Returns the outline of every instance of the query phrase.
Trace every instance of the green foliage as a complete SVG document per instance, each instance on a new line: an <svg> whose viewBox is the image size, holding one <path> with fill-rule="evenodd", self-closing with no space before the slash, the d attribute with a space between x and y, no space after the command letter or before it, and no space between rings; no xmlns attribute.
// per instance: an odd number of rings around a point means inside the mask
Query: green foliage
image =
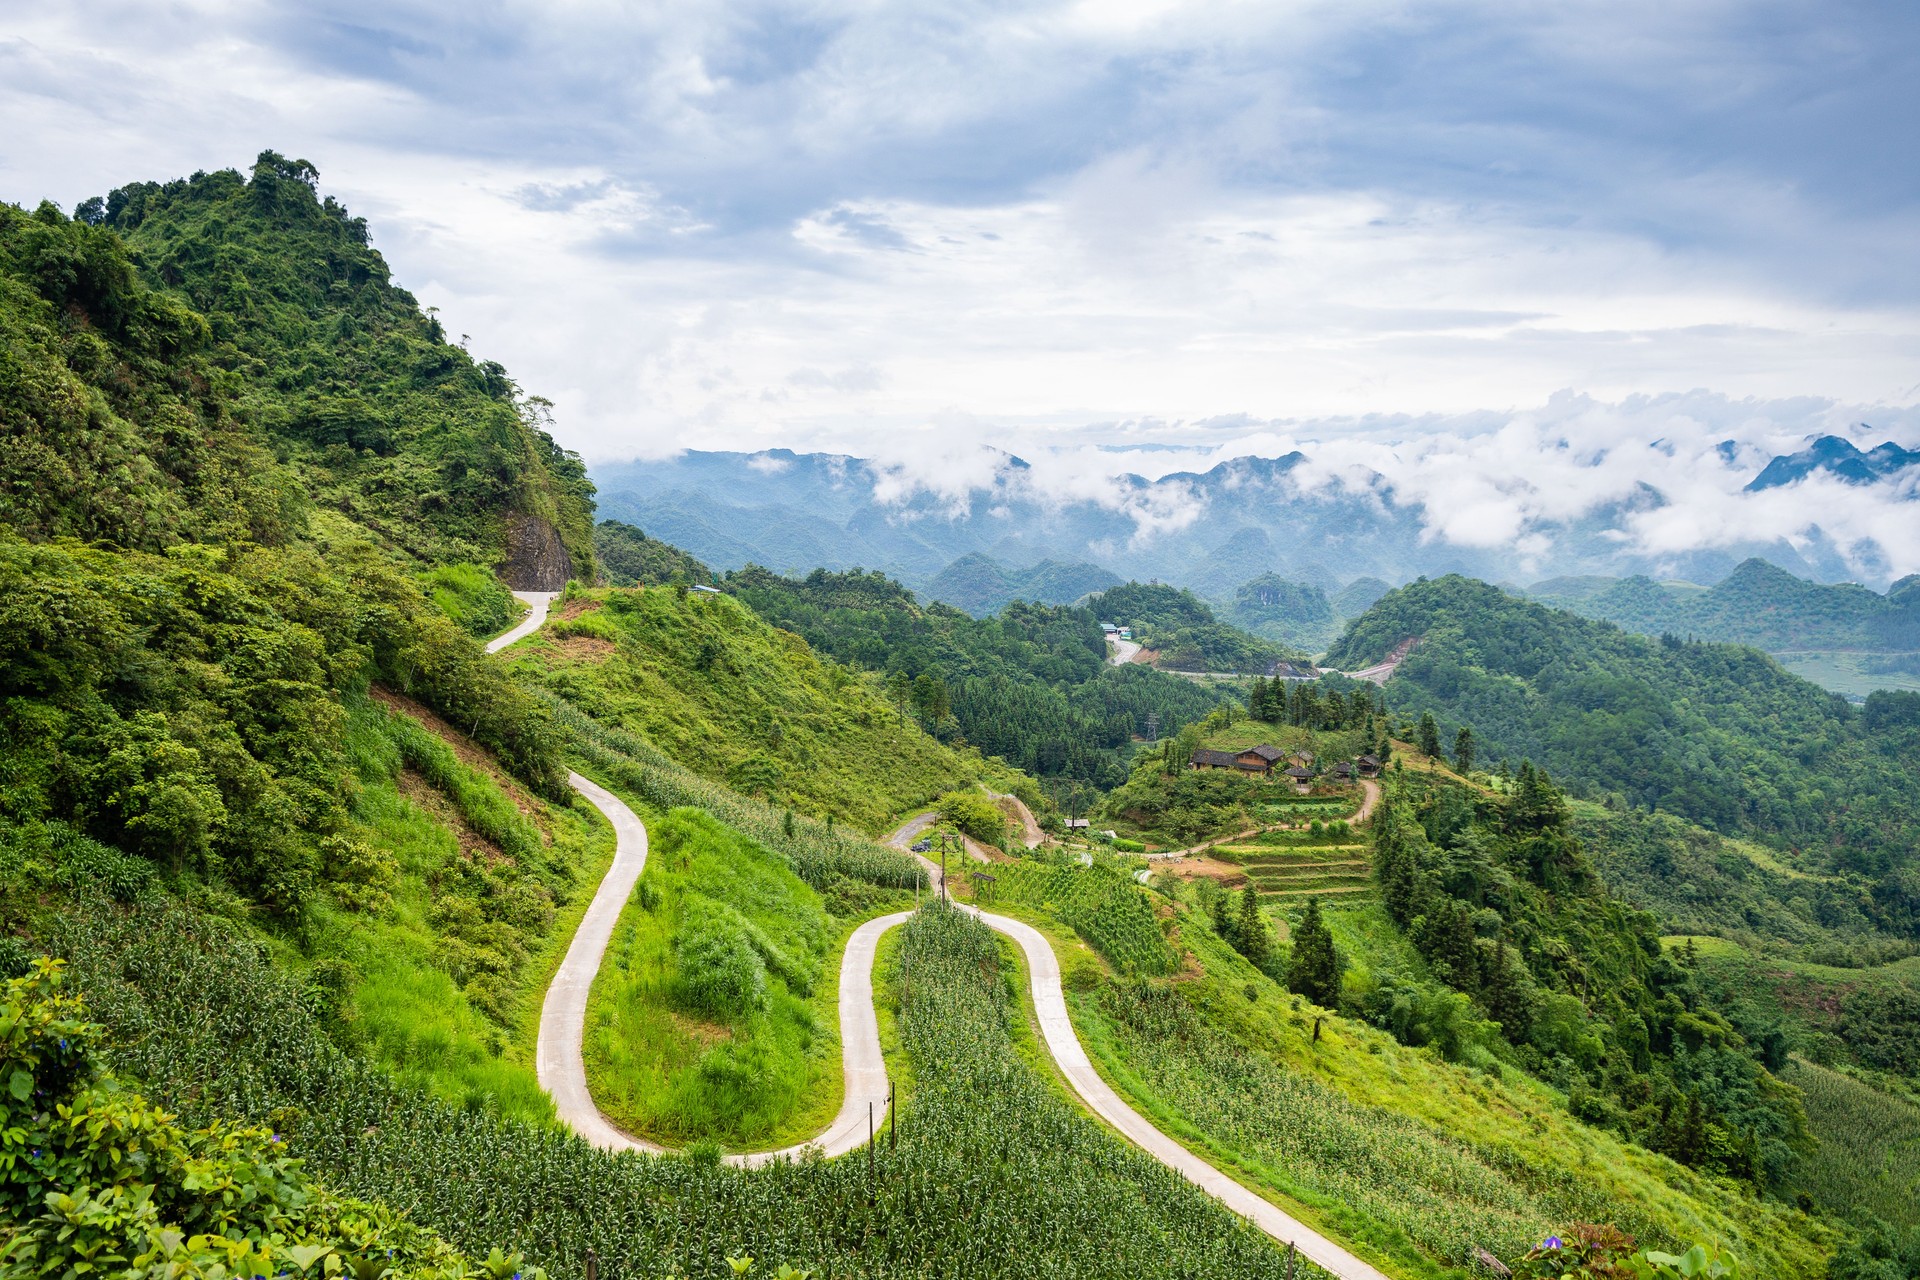
<svg viewBox="0 0 1920 1280"><path fill-rule="evenodd" d="M977 619L947 605L918 606L911 593L879 572L818 572L791 580L752 566L728 576L728 589L773 625L802 635L813 649L857 668L887 673L899 713L916 712L930 731L950 737L956 734L985 754L1033 775L1073 777L1108 788L1126 777L1119 753L1157 717L1160 733L1173 734L1233 695L1137 665L1115 668L1105 664L1105 644L1092 607L1049 607L1015 601L994 618ZM923 675L943 685L952 721L934 721L910 693Z"/></svg>
<svg viewBox="0 0 1920 1280"><path fill-rule="evenodd" d="M892 1280L1056 1274L1166 1277L1218 1274L1282 1280L1285 1255L1178 1176L1068 1106L1012 1048L1010 1023L1018 1004L990 934L955 910L901 940L910 960L880 974L880 989L919 1085L899 1123L899 1147L880 1142L870 1182L865 1160L783 1163L750 1173L713 1161L612 1156L553 1128L504 1122L483 1110L450 1106L405 1087L335 1047L316 1027L308 993L223 925L160 903L126 916L88 912L56 931L95 1013L114 1030L118 1064L164 1086L162 1099L195 1115L272 1119L315 1177L348 1194L378 1198L468 1250L508 1245L557 1274L579 1275L590 1247L607 1275L729 1275L727 1257L782 1258L820 1272ZM968 1213L951 1212L954 1187L967 1187Z"/></svg>
<svg viewBox="0 0 1920 1280"><path fill-rule="evenodd" d="M820 1111L838 1104L838 1040L815 1026L819 1012L806 1003L830 960L834 933L818 895L796 877L781 857L696 809L677 809L650 825L651 849L646 873L624 912L588 1004L585 1055L589 1082L598 1106L627 1131L678 1144L712 1139L740 1149L771 1146L809 1136L826 1122Z"/></svg>
<svg viewBox="0 0 1920 1280"><path fill-rule="evenodd" d="M346 513L393 546L424 562L500 564L508 551L509 527L531 517L554 527L580 578L592 578L591 489L578 458L558 448L546 430L544 401L524 399L501 365L474 361L407 292L393 285L384 259L369 246L366 223L317 191L313 167L267 150L246 175L228 169L165 183L133 183L106 196L101 237L124 236L148 285L176 294L205 317L212 340L205 357L235 395L235 414L265 435L318 503Z"/></svg>
<svg viewBox="0 0 1920 1280"><path fill-rule="evenodd" d="M1217 671L1264 675L1275 662L1300 658L1297 652L1264 640L1218 620L1209 607L1191 592L1165 585L1131 582L1111 589L1090 599L1087 607L1102 619L1133 628L1134 638L1159 654L1157 664L1172 670Z"/></svg>
<svg viewBox="0 0 1920 1280"><path fill-rule="evenodd" d="M343 697L372 676L419 695L548 795L560 790L556 739L544 713L444 617L427 607L409 580L362 547L336 544L327 558L305 548L218 551L183 546L165 555L10 542L0 539L0 696L9 700L9 730L0 744L9 782L0 801L11 818L67 820L98 839L142 855L169 872L224 878L282 913L297 911L324 872L320 842L339 832L344 818Z"/></svg>
<svg viewBox="0 0 1920 1280"><path fill-rule="evenodd" d="M1246 582L1236 589L1230 615L1231 621L1249 631L1285 645L1316 650L1334 638L1340 620L1325 591L1318 586L1289 581L1270 572Z"/></svg>
<svg viewBox="0 0 1920 1280"><path fill-rule="evenodd" d="M101 1067L102 1028L86 1020L79 1000L63 993L60 963L42 959L28 976L8 981L0 1002L0 1165L0 1221L8 1230L0 1267L13 1278L97 1276L139 1280L285 1275L321 1277L504 1277L519 1274L520 1260L495 1250L476 1267L442 1240L383 1205L341 1197L313 1184L279 1132L217 1121L191 1130Z"/></svg>
<svg viewBox="0 0 1920 1280"><path fill-rule="evenodd" d="M1167 975L1177 970L1180 959L1162 931L1147 895L1123 869L1099 860L1090 868L1072 864L1050 866L1031 862L1009 863L995 870L1000 879L996 890L1010 901L1028 902L1052 913L1076 931L1122 975Z"/></svg>
<svg viewBox="0 0 1920 1280"><path fill-rule="evenodd" d="M477 638L487 638L507 630L524 609L491 571L472 564L438 565L421 576L429 599L467 634Z"/></svg>
<svg viewBox="0 0 1920 1280"><path fill-rule="evenodd" d="M593 538L597 556L607 582L618 587L671 585L676 582L711 584L720 581L709 567L679 547L648 537L640 528L615 520L603 520L594 527Z"/></svg>
<svg viewBox="0 0 1920 1280"><path fill-rule="evenodd" d="M608 726L643 737L672 758L708 778L823 819L830 815L876 834L894 817L958 785L1006 773L901 721L871 682L813 654L800 638L772 628L731 597L650 588L575 592L558 618L511 652L514 667Z"/></svg>
<svg viewBox="0 0 1920 1280"><path fill-rule="evenodd" d="M1513 598L1486 584L1451 577L1414 583L1387 596L1353 625L1328 660L1354 670L1410 638L1420 638L1385 689L1389 705L1402 712L1430 712L1451 726L1470 723L1483 758L1532 758L1589 796L1617 795L1622 807L1660 807L1715 830L1746 835L1777 847L1818 851L1826 861L1803 869L1848 871L1884 882L1920 836L1920 775L1911 770L1912 734L1889 725L1875 731L1844 702L1784 672L1761 653L1731 646L1647 639ZM1903 890L1873 885L1874 911L1890 927L1915 927L1884 899L1903 899Z"/></svg>
<svg viewBox="0 0 1920 1280"><path fill-rule="evenodd" d="M151 551L188 539L282 543L298 522L299 499L287 476L236 416L208 358L209 330L204 319L142 284L120 239L108 231L69 221L47 204L32 215L0 204L0 451L8 483L0 491L0 524L34 541L65 537Z"/></svg>
<svg viewBox="0 0 1920 1280"><path fill-rule="evenodd" d="M938 811L942 819L982 843L997 845L1004 836L1007 822L1006 816L990 797L977 790L952 791L939 798Z"/></svg>
<svg viewBox="0 0 1920 1280"><path fill-rule="evenodd" d="M1432 774L1397 775L1373 823L1375 869L1387 909L1420 951L1434 977L1475 1000L1500 1027L1514 1059L1567 1091L1573 1114L1688 1163L1774 1187L1789 1185L1795 1160L1811 1146L1797 1095L1770 1073L1765 1044L1752 1042L1719 1012L1700 1005L1689 972L1664 958L1651 918L1610 898L1569 828L1567 805L1545 776L1525 762L1507 798L1494 800ZM1370 1006L1378 1023L1399 1028L1406 1007L1387 982Z"/></svg>
<svg viewBox="0 0 1920 1280"><path fill-rule="evenodd" d="M748 797L709 782L634 735L603 724L556 696L552 703L558 720L572 735L574 744L595 773L661 813L682 806L703 810L762 845L780 853L801 879L834 902L859 898L859 883L889 888L912 889L927 887L925 871L912 856L858 834Z"/></svg>
<svg viewBox="0 0 1920 1280"><path fill-rule="evenodd" d="M1287 968L1287 984L1289 989L1325 1008L1339 1008L1341 988L1341 967L1331 935L1322 919L1319 899L1310 897L1300 920L1292 929L1292 949Z"/></svg>

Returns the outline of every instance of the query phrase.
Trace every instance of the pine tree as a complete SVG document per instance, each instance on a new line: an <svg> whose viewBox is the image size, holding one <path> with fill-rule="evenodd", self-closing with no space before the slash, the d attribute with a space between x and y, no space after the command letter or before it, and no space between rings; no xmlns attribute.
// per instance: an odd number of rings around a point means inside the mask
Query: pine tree
<svg viewBox="0 0 1920 1280"><path fill-rule="evenodd" d="M1302 918L1294 930L1292 958L1288 970L1288 988L1323 1007L1337 1008L1340 996L1340 965L1331 936L1324 923L1317 898L1310 898Z"/></svg>
<svg viewBox="0 0 1920 1280"><path fill-rule="evenodd" d="M1454 756L1456 768L1463 775L1472 772L1474 761L1474 742L1470 727L1463 726L1457 734L1454 745Z"/></svg>
<svg viewBox="0 0 1920 1280"><path fill-rule="evenodd" d="M784 814L782 824L783 836L790 840L795 836L795 820L793 810L789 807Z"/></svg>
<svg viewBox="0 0 1920 1280"><path fill-rule="evenodd" d="M1422 754L1432 759L1440 756L1440 744L1438 726L1431 712L1424 712L1420 720L1418 730L1417 745Z"/></svg>
<svg viewBox="0 0 1920 1280"><path fill-rule="evenodd" d="M1230 915L1228 903L1230 895L1221 891L1214 899L1212 916L1216 935L1238 948L1236 924Z"/></svg>
<svg viewBox="0 0 1920 1280"><path fill-rule="evenodd" d="M1271 943L1266 925L1260 914L1255 886L1250 882L1242 891L1234 945L1256 968L1264 968L1271 956Z"/></svg>
<svg viewBox="0 0 1920 1280"><path fill-rule="evenodd" d="M1483 1001L1490 1016L1500 1024L1508 1039L1517 1043L1525 1037L1530 1026L1531 1004L1521 976L1516 970L1512 956L1503 937L1496 946L1483 991Z"/></svg>

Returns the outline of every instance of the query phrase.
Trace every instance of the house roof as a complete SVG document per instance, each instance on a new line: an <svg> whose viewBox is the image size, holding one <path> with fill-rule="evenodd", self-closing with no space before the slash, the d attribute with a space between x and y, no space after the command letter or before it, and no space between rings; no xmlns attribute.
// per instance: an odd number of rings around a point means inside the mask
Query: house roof
<svg viewBox="0 0 1920 1280"><path fill-rule="evenodd" d="M1267 744L1260 744L1249 748L1242 749L1239 754L1244 755L1252 754L1270 763L1282 758L1284 753L1279 749Z"/></svg>
<svg viewBox="0 0 1920 1280"><path fill-rule="evenodd" d="M1284 771L1287 776L1299 779L1307 779L1313 775L1308 770L1296 765Z"/></svg>
<svg viewBox="0 0 1920 1280"><path fill-rule="evenodd" d="M1192 764L1219 767L1232 767L1237 765L1237 758L1233 753L1207 749L1197 749L1192 752L1191 760Z"/></svg>
<svg viewBox="0 0 1920 1280"><path fill-rule="evenodd" d="M1359 757L1359 763L1364 766L1378 767L1382 762L1376 756L1370 754Z"/></svg>

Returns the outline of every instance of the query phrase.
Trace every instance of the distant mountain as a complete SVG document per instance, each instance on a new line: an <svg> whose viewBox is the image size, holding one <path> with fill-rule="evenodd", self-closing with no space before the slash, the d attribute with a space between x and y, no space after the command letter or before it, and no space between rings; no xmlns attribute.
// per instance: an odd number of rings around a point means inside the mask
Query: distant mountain
<svg viewBox="0 0 1920 1280"><path fill-rule="evenodd" d="M1302 453L1229 459L1203 472L1113 477L1101 498L1065 497L1040 486L1026 462L1005 454L989 478L961 494L930 492L884 464L847 456L773 450L754 454L690 451L670 459L599 465L592 471L602 515L645 529L722 571L756 563L780 572L876 567L921 592L957 559L976 553L1003 565L1089 564L1126 579L1183 585L1226 608L1241 585L1267 574L1320 588L1330 597L1362 577L1390 583L1457 572L1496 581L1513 576L1515 554L1505 546L1464 546L1431 537L1426 509L1376 473L1349 474L1340 484L1324 484ZM1563 524L1529 530L1540 546L1532 566L1541 574L1624 576L1638 573L1713 582L1754 556L1806 578L1832 581L1857 576L1857 570L1820 534L1790 543L1785 537L1655 556L1634 554L1614 535L1629 516L1665 505L1665 496L1645 485L1632 496ZM1884 466L1896 455L1875 449L1873 456Z"/></svg>
<svg viewBox="0 0 1920 1280"><path fill-rule="evenodd" d="M1045 560L1024 569L1010 569L984 553L972 552L955 560L934 577L921 593L924 598L950 604L979 618L995 614L1015 599L1053 605L1072 604L1091 594L1121 584L1118 575L1096 565Z"/></svg>
<svg viewBox="0 0 1920 1280"><path fill-rule="evenodd" d="M1825 585L1804 580L1764 561L1751 558L1714 587L1635 576L1622 579L1594 576L1556 579L1536 584L1525 593L1532 599L1638 633L1746 644L1768 651L1801 676L1836 691L1860 697L1874 688L1920 688L1920 574L1902 578L1884 595L1854 583Z"/></svg>
<svg viewBox="0 0 1920 1280"><path fill-rule="evenodd" d="M1817 472L1825 472L1852 484L1871 484L1920 463L1920 451L1909 450L1889 440L1865 453L1843 437L1829 435L1818 437L1809 447L1794 454L1774 457L1756 478L1745 487L1748 493L1786 486Z"/></svg>

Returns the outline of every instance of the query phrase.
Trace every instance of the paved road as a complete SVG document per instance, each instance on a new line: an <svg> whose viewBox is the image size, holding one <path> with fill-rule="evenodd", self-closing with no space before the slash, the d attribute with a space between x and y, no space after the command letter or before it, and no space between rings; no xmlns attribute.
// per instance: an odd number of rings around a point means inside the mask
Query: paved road
<svg viewBox="0 0 1920 1280"><path fill-rule="evenodd" d="M1036 848L1044 840L1044 834L1030 808L1016 795L992 792L989 787L986 794L1004 808L1012 808L1023 829L1023 842L1028 849Z"/></svg>
<svg viewBox="0 0 1920 1280"><path fill-rule="evenodd" d="M643 871L647 854L647 830L630 808L615 795L575 772L569 784L606 816L617 834L614 860L583 917L543 1003L537 1043L537 1076L563 1122L603 1149L661 1152L665 1149L620 1131L594 1105L587 1085L582 1050L588 994L622 910ZM1248 1190L1154 1127L1118 1097L1094 1069L1074 1031L1065 1002L1058 959L1043 934L1018 921L966 907L1024 950L1031 977L1031 994L1044 1039L1061 1072L1089 1107L1128 1139L1277 1240L1294 1245L1303 1255L1343 1280L1389 1280L1381 1272ZM752 1167L816 1149L830 1158L859 1148L884 1120L889 1089L872 997L872 970L880 937L911 915L902 911L865 922L851 935L842 960L839 1000L845 1090L842 1107L829 1129L812 1141L776 1151L728 1155L729 1164ZM929 813L909 821L889 839L901 847L934 819ZM937 887L940 868L916 854ZM511 631L488 648L492 652L519 637ZM533 604L543 621L550 595ZM540 624L535 621L514 631L527 635Z"/></svg>
<svg viewBox="0 0 1920 1280"><path fill-rule="evenodd" d="M486 653L495 653L538 630L544 623L548 615L550 604L561 593L551 592L513 591L513 596L529 606L527 613L516 626L488 642L485 646Z"/></svg>
<svg viewBox="0 0 1920 1280"><path fill-rule="evenodd" d="M1136 642L1109 636L1108 641L1112 649L1108 659L1109 664L1117 666L1133 662L1142 650L1142 646Z"/></svg>
<svg viewBox="0 0 1920 1280"><path fill-rule="evenodd" d="M537 1076L563 1122L601 1149L663 1152L665 1148L622 1132L593 1103L587 1083L582 1052L588 994L623 908L645 867L648 838L643 824L621 799L578 774L569 774L570 785L605 815L617 833L615 858L584 915L543 1003L537 1046ZM901 912L864 922L850 937L842 959L839 1001L845 1095L839 1113L823 1133L807 1142L779 1150L726 1156L728 1163L751 1168L775 1159L800 1156L812 1147L831 1157L855 1150L868 1140L870 1121L876 1127L885 1121L889 1087L873 1005L871 975L879 938L911 913Z"/></svg>

